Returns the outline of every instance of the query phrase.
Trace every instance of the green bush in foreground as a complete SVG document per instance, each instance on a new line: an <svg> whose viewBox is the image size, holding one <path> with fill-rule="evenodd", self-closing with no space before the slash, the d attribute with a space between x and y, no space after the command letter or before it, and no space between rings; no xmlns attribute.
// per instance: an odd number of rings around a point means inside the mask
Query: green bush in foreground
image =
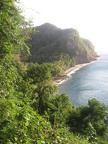
<svg viewBox="0 0 108 144"><path fill-rule="evenodd" d="M56 95L56 87L53 85L51 73L47 64L37 65L26 66L26 69L23 70L24 63L20 62L18 63L15 57L23 51L25 53L28 49L24 42L26 37L23 32L26 24L20 16L17 7L13 4L17 1L15 0L6 1L8 0L2 0L0 3L0 53L0 115L0 144L87 144L92 143L103 144L107 144L108 137L108 133L107 129L108 125L108 112L107 107L94 99L89 101L87 106L76 108L71 105L69 98L65 95Z"/></svg>

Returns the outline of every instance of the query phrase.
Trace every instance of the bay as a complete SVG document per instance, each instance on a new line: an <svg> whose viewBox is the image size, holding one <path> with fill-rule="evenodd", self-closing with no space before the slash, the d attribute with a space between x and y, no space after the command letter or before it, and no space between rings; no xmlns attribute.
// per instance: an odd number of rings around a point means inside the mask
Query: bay
<svg viewBox="0 0 108 144"><path fill-rule="evenodd" d="M72 77L65 82L60 85L59 84L59 89L58 93L60 94L64 93L68 94L73 105L77 106L86 105L90 99L95 98L106 105L108 105L108 55L106 54L103 55L101 55L98 60L85 66L78 70L73 74L72 73Z"/></svg>

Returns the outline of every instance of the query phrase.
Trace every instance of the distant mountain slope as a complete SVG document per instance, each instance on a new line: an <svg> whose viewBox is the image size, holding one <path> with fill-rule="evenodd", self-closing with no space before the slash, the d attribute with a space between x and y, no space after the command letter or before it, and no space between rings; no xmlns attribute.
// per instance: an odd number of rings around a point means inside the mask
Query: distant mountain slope
<svg viewBox="0 0 108 144"><path fill-rule="evenodd" d="M46 62L50 62L55 61L59 59L61 55L67 55L75 60L77 64L80 63L84 63L89 62L95 59L97 55L95 51L94 52L94 47L92 43L89 40L83 39L80 37L78 31L72 28L68 29L61 29L51 24L47 23L44 24L40 26L34 28L40 32L33 34L31 34L31 40L30 40L27 42L31 45L30 48L31 55L28 59L28 61L36 62L41 63Z"/></svg>

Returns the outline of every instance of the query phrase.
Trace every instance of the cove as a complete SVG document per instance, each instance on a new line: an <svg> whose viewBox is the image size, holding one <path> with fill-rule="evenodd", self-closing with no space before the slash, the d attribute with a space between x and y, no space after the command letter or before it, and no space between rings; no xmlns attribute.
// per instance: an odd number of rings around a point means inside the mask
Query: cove
<svg viewBox="0 0 108 144"><path fill-rule="evenodd" d="M58 93L60 94L65 93L68 95L69 95L71 101L73 105L77 106L86 105L89 99L95 98L106 105L108 105L108 54L104 54L106 55L101 55L99 59L98 60L83 67L78 70L73 74L72 73L72 77L57 87L59 87L59 89Z"/></svg>

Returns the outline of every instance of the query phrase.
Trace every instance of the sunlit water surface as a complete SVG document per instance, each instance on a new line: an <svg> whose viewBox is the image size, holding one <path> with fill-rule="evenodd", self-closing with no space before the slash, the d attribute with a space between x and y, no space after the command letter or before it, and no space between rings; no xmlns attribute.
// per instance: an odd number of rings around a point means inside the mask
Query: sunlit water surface
<svg viewBox="0 0 108 144"><path fill-rule="evenodd" d="M98 60L90 64L83 67L74 73L71 78L67 81L60 85L59 86L59 94L66 93L68 95L69 95L71 101L73 105L79 106L82 105L86 105L89 99L95 98L106 105L108 105L108 55L102 55Z"/></svg>

